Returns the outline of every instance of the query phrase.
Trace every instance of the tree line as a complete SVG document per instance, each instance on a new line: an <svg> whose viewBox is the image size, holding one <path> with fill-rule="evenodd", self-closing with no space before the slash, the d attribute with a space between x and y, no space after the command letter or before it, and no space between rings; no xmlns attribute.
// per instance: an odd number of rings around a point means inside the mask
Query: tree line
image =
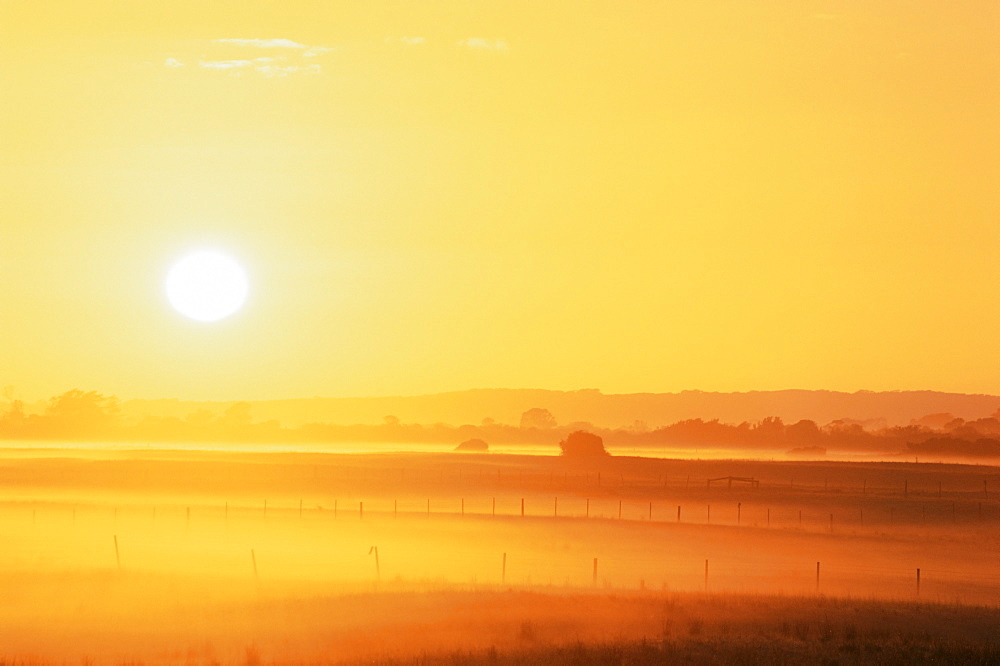
<svg viewBox="0 0 1000 666"><path fill-rule="evenodd" d="M525 411L517 425L503 424L486 417L481 423L464 425L403 423L395 416L386 416L382 423L345 425L319 422L288 428L275 420L254 422L249 404L236 402L220 413L200 409L183 418L152 416L130 421L123 417L116 397L75 389L51 398L42 412L27 414L22 402L14 400L0 418L0 438L22 440L102 440L152 442L183 441L437 443L456 443L471 439L500 444L556 444L577 430L593 433L612 446L640 447L739 448L813 452L829 449L926 454L950 454L986 457L1000 456L1000 409L989 417L971 421L933 414L907 426L871 428L857 421L839 420L821 426L809 419L786 424L776 415L754 423L727 424L717 420L689 419L654 428L638 421L625 427L607 428L584 422L560 424L549 410L539 407Z"/></svg>

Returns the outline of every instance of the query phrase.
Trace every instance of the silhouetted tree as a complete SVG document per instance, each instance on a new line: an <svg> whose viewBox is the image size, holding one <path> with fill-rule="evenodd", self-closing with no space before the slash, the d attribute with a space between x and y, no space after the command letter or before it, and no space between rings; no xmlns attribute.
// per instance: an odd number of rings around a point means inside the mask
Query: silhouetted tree
<svg viewBox="0 0 1000 666"><path fill-rule="evenodd" d="M119 407L117 398L103 395L94 391L85 392L78 389L73 389L51 399L44 415L45 429L56 435L83 436L106 435L117 425L119 414Z"/></svg>
<svg viewBox="0 0 1000 666"><path fill-rule="evenodd" d="M569 457L576 457L581 458L588 457L592 458L597 457L605 457L609 455L604 447L603 440L600 436L586 431L574 431L568 435L566 439L560 442L560 447L562 455Z"/></svg>
<svg viewBox="0 0 1000 666"><path fill-rule="evenodd" d="M520 424L520 428L525 429L533 428L542 429L551 429L556 427L557 423L553 415L548 409L540 408L533 408L524 412L521 417Z"/></svg>
<svg viewBox="0 0 1000 666"><path fill-rule="evenodd" d="M483 440L478 438L474 438L462 442L457 446L455 450L461 452L488 452L488 444Z"/></svg>

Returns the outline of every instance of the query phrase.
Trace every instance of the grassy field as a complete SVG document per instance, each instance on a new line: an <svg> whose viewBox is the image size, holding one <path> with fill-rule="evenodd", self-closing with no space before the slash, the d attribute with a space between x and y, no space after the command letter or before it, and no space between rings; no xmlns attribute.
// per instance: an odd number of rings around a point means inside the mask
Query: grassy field
<svg viewBox="0 0 1000 666"><path fill-rule="evenodd" d="M356 454L143 450L4 450L0 460L0 599L0 658L12 663L276 664L361 662L408 663L733 663L756 654L771 662L890 663L924 661L988 663L996 657L995 627L1000 626L1000 507L990 485L997 469L964 465L615 459L599 464L536 456L432 454ZM757 484L714 482L708 479L751 476Z"/></svg>

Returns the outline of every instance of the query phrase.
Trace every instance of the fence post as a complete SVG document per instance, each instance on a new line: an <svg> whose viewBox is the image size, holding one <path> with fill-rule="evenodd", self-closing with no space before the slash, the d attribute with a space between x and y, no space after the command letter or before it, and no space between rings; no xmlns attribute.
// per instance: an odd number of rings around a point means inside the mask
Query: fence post
<svg viewBox="0 0 1000 666"><path fill-rule="evenodd" d="M920 568L916 568L916 591L918 597L920 594L921 574Z"/></svg>
<svg viewBox="0 0 1000 666"><path fill-rule="evenodd" d="M737 509L738 509L737 516L737 524L740 525L741 523L741 503L738 502Z"/></svg>
<svg viewBox="0 0 1000 666"><path fill-rule="evenodd" d="M816 589L817 593L819 591L820 581L820 562L817 561L816 566Z"/></svg>
<svg viewBox="0 0 1000 666"><path fill-rule="evenodd" d="M680 504L677 508L677 522L679 523L681 519L681 508Z"/></svg>
<svg viewBox="0 0 1000 666"><path fill-rule="evenodd" d="M525 513L525 504L524 506L525 501L524 498L521 498L521 516L524 517Z"/></svg>
<svg viewBox="0 0 1000 666"><path fill-rule="evenodd" d="M704 565L704 589L706 593L708 590L709 565L709 560L706 558Z"/></svg>
<svg viewBox="0 0 1000 666"><path fill-rule="evenodd" d="M380 582L380 568L378 550L378 546L372 546L370 549L368 554L371 555L374 553L375 558L376 572L376 580Z"/></svg>
<svg viewBox="0 0 1000 666"><path fill-rule="evenodd" d="M620 500L619 503L619 507L618 516L619 520L621 519L622 515L622 500Z"/></svg>

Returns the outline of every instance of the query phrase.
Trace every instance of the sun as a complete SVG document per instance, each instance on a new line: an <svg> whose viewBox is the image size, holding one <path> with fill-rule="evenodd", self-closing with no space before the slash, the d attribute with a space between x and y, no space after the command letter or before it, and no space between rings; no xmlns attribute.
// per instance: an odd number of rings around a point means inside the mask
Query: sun
<svg viewBox="0 0 1000 666"><path fill-rule="evenodd" d="M248 296L249 285L246 273L237 261L222 252L211 250L199 250L186 255L174 263L166 276L165 287L168 300L177 311L194 320L205 322L215 322L233 314L243 306Z"/></svg>

